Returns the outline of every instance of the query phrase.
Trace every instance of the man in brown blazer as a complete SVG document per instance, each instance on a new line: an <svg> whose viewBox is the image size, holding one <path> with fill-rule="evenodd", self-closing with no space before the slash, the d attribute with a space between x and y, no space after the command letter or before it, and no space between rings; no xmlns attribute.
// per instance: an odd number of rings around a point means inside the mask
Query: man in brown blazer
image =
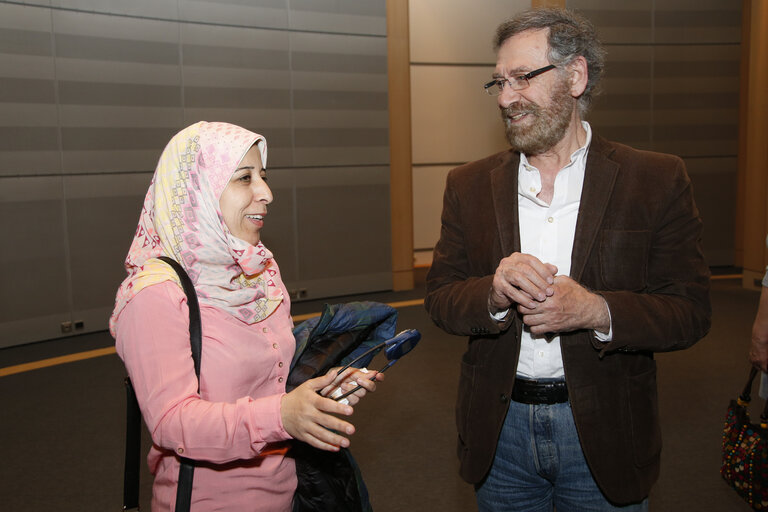
<svg viewBox="0 0 768 512"><path fill-rule="evenodd" d="M701 223L683 162L679 157L637 150L600 138L582 118L602 73L604 53L590 22L568 11L549 9L526 12L499 26L496 37L497 62L495 76L484 88L497 97L511 149L451 170L446 183L441 234L428 277L425 306L436 323L449 333L470 336L462 363L456 415L462 478L475 485L480 511L559 511L647 510L649 489L658 477L661 446L654 353L688 348L706 334L710 326L709 273L700 248Z"/></svg>

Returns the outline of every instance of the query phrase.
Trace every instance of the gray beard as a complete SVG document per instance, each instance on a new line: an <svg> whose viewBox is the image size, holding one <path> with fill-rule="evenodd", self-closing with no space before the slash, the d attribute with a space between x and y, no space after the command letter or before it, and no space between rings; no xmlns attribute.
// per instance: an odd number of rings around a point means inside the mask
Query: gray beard
<svg viewBox="0 0 768 512"><path fill-rule="evenodd" d="M567 81L563 80L558 85L553 95L551 105L543 108L534 103L528 103L516 102L502 109L501 113L505 126L506 135L511 148L526 155L539 155L549 150L562 140L570 124L574 105L574 101L570 94ZM527 113L529 117L533 117L533 123L526 127L518 126L511 121L511 117L522 112Z"/></svg>

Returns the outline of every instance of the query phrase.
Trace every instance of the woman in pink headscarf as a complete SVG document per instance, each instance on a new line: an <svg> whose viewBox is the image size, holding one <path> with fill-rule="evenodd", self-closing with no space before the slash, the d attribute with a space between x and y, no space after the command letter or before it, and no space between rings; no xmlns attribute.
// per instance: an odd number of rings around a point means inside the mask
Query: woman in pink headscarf
<svg viewBox="0 0 768 512"><path fill-rule="evenodd" d="M199 122L177 133L165 148L146 196L135 236L125 263L128 273L118 292L110 326L119 355L125 363L153 441L148 460L154 479L152 511L174 511L180 456L197 461L192 492L192 511L233 510L288 511L297 482L294 462L285 456L290 439L299 439L321 449L335 451L350 444L345 436L354 433L353 425L335 415L349 416L360 397L376 385L359 373L337 376L335 372L308 381L286 395L285 384L295 347L289 299L276 262L259 238L273 196L266 182L267 145L264 137L231 124ZM190 352L188 308L175 271L156 257L163 255L173 258L183 266L193 282L200 304L203 339L199 387ZM349 388L359 383L365 386L344 404L321 396L338 387Z"/></svg>

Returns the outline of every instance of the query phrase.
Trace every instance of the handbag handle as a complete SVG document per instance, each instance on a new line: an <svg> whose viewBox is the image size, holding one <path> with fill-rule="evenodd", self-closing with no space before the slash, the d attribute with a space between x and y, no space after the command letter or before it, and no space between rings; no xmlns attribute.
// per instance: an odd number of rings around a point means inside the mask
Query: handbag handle
<svg viewBox="0 0 768 512"><path fill-rule="evenodd" d="M124 477L124 511L134 508L138 510L140 456L141 416L137 400L130 379L126 378L127 403L126 430L126 443ZM173 259L166 256L157 257L173 268L177 274L186 297L189 311L189 321L190 343L195 373L198 380L198 394L200 391L200 378L202 339L202 334L199 304L193 283L181 265ZM180 463L175 512L189 512L191 504L192 485L194 474L194 461L184 457L180 457Z"/></svg>
<svg viewBox="0 0 768 512"><path fill-rule="evenodd" d="M738 405L745 408L751 401L751 392L753 383L758 373L758 368L752 367L750 371L748 379L742 392L737 401ZM760 418L760 426L764 429L768 429L768 400L766 400Z"/></svg>

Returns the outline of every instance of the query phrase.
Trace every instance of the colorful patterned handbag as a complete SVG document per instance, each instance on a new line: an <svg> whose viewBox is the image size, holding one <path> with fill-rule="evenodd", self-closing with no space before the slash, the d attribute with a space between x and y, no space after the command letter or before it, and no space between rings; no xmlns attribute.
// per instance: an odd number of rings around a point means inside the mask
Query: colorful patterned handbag
<svg viewBox="0 0 768 512"><path fill-rule="evenodd" d="M748 381L738 399L731 401L727 411L724 428L722 450L722 464L720 472L725 481L755 510L768 510L768 402L767 400L759 424L751 423L747 408L751 400L752 384L759 370L752 368Z"/></svg>

